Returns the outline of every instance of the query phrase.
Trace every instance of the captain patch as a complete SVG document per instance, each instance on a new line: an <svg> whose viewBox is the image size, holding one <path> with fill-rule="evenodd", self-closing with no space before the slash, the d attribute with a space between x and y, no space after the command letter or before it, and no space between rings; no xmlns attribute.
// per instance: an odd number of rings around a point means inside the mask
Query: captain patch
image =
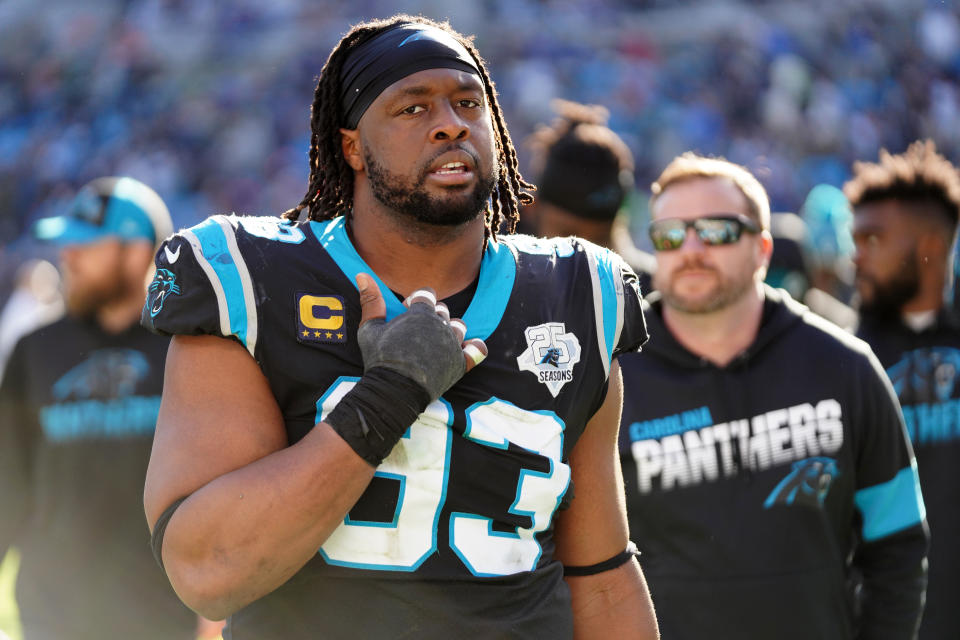
<svg viewBox="0 0 960 640"><path fill-rule="evenodd" d="M346 343L344 298L336 295L318 295L303 293L298 293L296 297L297 329L297 340L304 343L318 342Z"/></svg>

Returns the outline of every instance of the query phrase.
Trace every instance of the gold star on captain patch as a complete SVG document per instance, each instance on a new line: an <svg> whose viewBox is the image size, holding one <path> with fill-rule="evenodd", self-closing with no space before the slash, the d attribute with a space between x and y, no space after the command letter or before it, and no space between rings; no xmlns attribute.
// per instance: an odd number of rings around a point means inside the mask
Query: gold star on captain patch
<svg viewBox="0 0 960 640"><path fill-rule="evenodd" d="M322 332L318 331L314 331L314 337L316 337L318 338L322 336Z"/></svg>
<svg viewBox="0 0 960 640"><path fill-rule="evenodd" d="M308 337L310 332L308 331L310 330L304 330L302 333L302 334L304 337Z"/></svg>
<svg viewBox="0 0 960 640"><path fill-rule="evenodd" d="M332 335L334 335L330 332L326 332L326 338L328 339L332 338Z"/></svg>
<svg viewBox="0 0 960 640"><path fill-rule="evenodd" d="M343 339L343 334L341 333L337 333L337 338L339 339Z"/></svg>

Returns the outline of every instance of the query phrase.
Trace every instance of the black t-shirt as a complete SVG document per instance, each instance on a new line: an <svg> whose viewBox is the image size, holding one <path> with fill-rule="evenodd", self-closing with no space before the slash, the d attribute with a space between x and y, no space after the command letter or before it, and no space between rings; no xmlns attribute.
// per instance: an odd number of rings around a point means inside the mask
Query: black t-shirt
<svg viewBox="0 0 960 640"><path fill-rule="evenodd" d="M960 639L960 491L960 322L955 314L944 311L931 326L917 333L897 320L885 322L864 315L857 334L871 345L888 374L902 406L904 418L918 462L920 481L926 505L931 535L927 600L920 635L921 640Z"/></svg>
<svg viewBox="0 0 960 640"><path fill-rule="evenodd" d="M150 553L148 528L143 511L143 488L160 399L167 340L136 326L118 335L107 334L94 323L67 318L24 337L13 351L0 391L0 551L13 544L20 549L21 562L16 591L25 637L101 640L105 638L192 639L197 619L178 599Z"/></svg>

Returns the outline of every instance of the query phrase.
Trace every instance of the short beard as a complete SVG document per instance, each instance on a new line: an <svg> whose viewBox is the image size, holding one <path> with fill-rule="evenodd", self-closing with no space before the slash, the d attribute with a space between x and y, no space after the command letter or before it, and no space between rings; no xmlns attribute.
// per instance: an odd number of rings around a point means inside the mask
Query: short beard
<svg viewBox="0 0 960 640"><path fill-rule="evenodd" d="M912 248L905 261L903 268L899 270L886 282L880 282L872 278L860 276L872 284L872 297L868 300L861 298L859 306L859 310L864 314L888 319L897 318L901 315L902 307L919 293L920 281L916 249Z"/></svg>
<svg viewBox="0 0 960 640"><path fill-rule="evenodd" d="M730 306L740 299L745 293L755 286L754 272L747 272L728 277L717 270L697 264L697 268L711 269L718 276L718 283L712 292L704 297L692 299L677 293L672 286L672 278L669 282L665 278L658 278L654 274L654 288L659 291L664 305L688 314L704 314L718 311ZM674 271L673 275L682 268Z"/></svg>
<svg viewBox="0 0 960 640"><path fill-rule="evenodd" d="M368 150L364 156L367 174L374 197L387 208L410 220L425 224L452 227L462 225L475 219L484 211L493 189L498 171L496 165L487 175L479 175L479 163L474 162L479 178L472 191L458 194L451 188L449 198L440 198L429 195L424 188L429 171L427 166L421 167L413 184L406 184L404 180L377 163Z"/></svg>
<svg viewBox="0 0 960 640"><path fill-rule="evenodd" d="M66 284L65 304L68 315L80 319L93 319L102 308L124 298L127 292L123 282L118 279L92 287L88 285L80 289L74 285Z"/></svg>

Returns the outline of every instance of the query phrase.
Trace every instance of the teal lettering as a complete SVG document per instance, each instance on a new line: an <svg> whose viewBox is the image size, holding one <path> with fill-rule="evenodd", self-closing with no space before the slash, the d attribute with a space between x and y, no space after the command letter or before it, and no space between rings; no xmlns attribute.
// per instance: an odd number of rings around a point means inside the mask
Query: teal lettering
<svg viewBox="0 0 960 640"><path fill-rule="evenodd" d="M902 407L904 419L908 434L914 446L930 445L960 439L960 399L953 399L942 403L907 406Z"/></svg>
<svg viewBox="0 0 960 640"><path fill-rule="evenodd" d="M46 437L53 442L65 442L82 439L103 438L118 438L151 434L154 430L161 400L159 396L151 397L131 396L106 401L100 400L88 400L44 407L40 410L40 421Z"/></svg>
<svg viewBox="0 0 960 640"><path fill-rule="evenodd" d="M916 419L914 410L912 406L903 406L902 411L908 436L910 440L913 444L919 444L917 438Z"/></svg>
<svg viewBox="0 0 960 640"><path fill-rule="evenodd" d="M671 435L679 434L692 429L699 429L713 424L712 416L708 407L704 406L672 415L641 422L630 423L629 430L631 441L635 442L648 439L665 437Z"/></svg>

